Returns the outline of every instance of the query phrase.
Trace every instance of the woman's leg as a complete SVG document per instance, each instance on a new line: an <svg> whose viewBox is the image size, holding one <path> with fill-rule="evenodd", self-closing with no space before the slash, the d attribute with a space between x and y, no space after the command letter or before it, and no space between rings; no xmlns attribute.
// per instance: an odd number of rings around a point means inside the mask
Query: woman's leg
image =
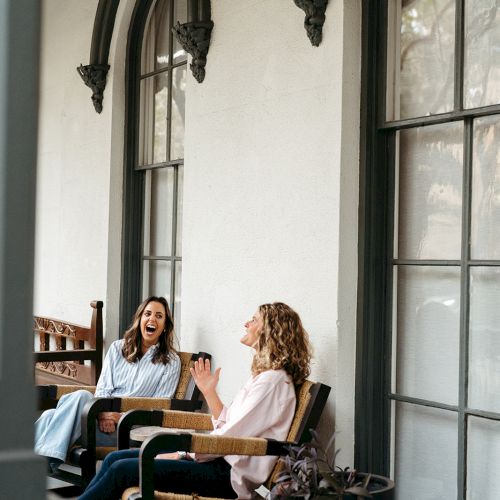
<svg viewBox="0 0 500 500"><path fill-rule="evenodd" d="M208 462L198 462L187 460L155 460L154 480L155 488L160 491L189 494L197 494L203 496L229 498L238 498L232 487L230 474L231 470L230 466L223 458L219 458Z"/></svg>
<svg viewBox="0 0 500 500"><path fill-rule="evenodd" d="M81 434L81 415L85 404L93 398L92 393L84 390L79 390L72 393L67 394L61 397L55 410L48 410L42 414L35 424L35 451L40 455L54 458L64 461L68 450L71 445Z"/></svg>
<svg viewBox="0 0 500 500"><path fill-rule="evenodd" d="M219 459L209 462L200 463L186 460L163 460L157 459L154 463L154 482L156 490L189 494L194 493L210 496L220 496L228 498L237 498L236 494L231 487L230 476L230 467L224 459ZM98 498L104 500L114 500L120 497L124 490L130 487L139 485L139 458L125 458L117 457L117 453L123 452L116 452L109 455L106 460L111 457L107 465L106 471L91 483L79 500L90 500ZM137 450L128 450L132 452Z"/></svg>
<svg viewBox="0 0 500 500"><path fill-rule="evenodd" d="M87 487L86 490L87 491L92 488L104 477L108 470L116 461L121 460L128 458L137 458L139 455L139 449L127 449L113 452L107 455L103 461L101 466L99 470Z"/></svg>

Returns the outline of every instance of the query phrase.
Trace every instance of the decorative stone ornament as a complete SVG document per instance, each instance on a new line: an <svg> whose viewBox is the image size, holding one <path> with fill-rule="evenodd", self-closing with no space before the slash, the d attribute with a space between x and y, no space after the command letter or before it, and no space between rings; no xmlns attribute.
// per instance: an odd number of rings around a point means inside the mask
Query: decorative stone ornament
<svg viewBox="0 0 500 500"><path fill-rule="evenodd" d="M172 29L174 35L185 51L189 53L192 57L192 61L190 68L195 79L200 83L205 79L205 68L207 61L207 54L209 49L211 34L214 24L211 19L211 5L210 0L187 0L187 22L182 24L178 22Z"/></svg>
<svg viewBox="0 0 500 500"><path fill-rule="evenodd" d="M81 63L77 70L85 84L92 90L92 96L91 98L95 109L97 113L101 113L103 108L102 104L103 100L103 94L106 84L106 79L108 71L110 67L109 65L96 64L92 64L84 66Z"/></svg>
<svg viewBox="0 0 500 500"><path fill-rule="evenodd" d="M321 43L322 37L322 30L325 20L325 12L328 4L328 0L294 0L294 3L305 12L304 26L312 45L317 47Z"/></svg>
<svg viewBox="0 0 500 500"><path fill-rule="evenodd" d="M213 21L200 22L196 22L180 24L179 21L172 29L178 41L187 53L188 52L192 57L192 62L190 68L195 79L200 83L205 79L205 68L207 61L207 55L209 48L211 33L213 26Z"/></svg>
<svg viewBox="0 0 500 500"><path fill-rule="evenodd" d="M101 113L103 108L103 95L106 84L107 74L110 68L108 61L109 52L117 10L120 0L99 0L96 12L93 29L91 44L89 64L85 66L81 64L76 69L84 82L92 91L92 102L97 113Z"/></svg>

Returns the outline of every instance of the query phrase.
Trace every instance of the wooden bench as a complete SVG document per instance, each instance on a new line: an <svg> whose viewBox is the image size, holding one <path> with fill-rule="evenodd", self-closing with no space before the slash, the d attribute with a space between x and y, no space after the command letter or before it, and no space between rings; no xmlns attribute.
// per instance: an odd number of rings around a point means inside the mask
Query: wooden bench
<svg viewBox="0 0 500 500"><path fill-rule="evenodd" d="M94 301L90 303L93 310L90 328L74 324L67 321L38 316L34 316L34 333L39 339L39 351L34 351L35 363L35 381L36 385L54 384L77 385L95 385L101 373L103 352L103 324L102 315L103 301ZM84 364L87 359L91 364Z"/></svg>

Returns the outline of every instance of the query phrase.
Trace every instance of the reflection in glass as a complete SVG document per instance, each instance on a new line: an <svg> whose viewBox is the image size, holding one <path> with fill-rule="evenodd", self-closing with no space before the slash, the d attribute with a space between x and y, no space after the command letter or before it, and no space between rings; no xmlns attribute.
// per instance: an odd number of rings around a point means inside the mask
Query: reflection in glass
<svg viewBox="0 0 500 500"><path fill-rule="evenodd" d="M141 66L141 74L143 75L162 68L168 65L169 52L170 46L170 32L169 28L170 0L157 0L155 6L150 12L149 16L146 22L145 34L142 45Z"/></svg>
<svg viewBox="0 0 500 500"><path fill-rule="evenodd" d="M394 116L388 119L406 118L446 112L453 109L455 13L455 2L447 0L400 0L401 10L395 14L400 22L400 33L396 33L394 42L389 44L389 50L397 54L392 69L393 75L389 75L389 83L393 78L394 96Z"/></svg>
<svg viewBox="0 0 500 500"><path fill-rule="evenodd" d="M177 0L174 4L174 14L173 21L175 26L178 22L181 24L187 22L187 2L184 0ZM187 54L180 44L175 36L173 38L173 64L177 64L183 61L187 60Z"/></svg>
<svg viewBox="0 0 500 500"><path fill-rule="evenodd" d="M465 0L465 38L464 71L464 108L470 108L496 104L500 104L500 3L492 0Z"/></svg>
<svg viewBox="0 0 500 500"><path fill-rule="evenodd" d="M472 193L471 240L471 256L476 259L500 259L500 122L500 118L496 116L486 118L476 119L474 123L473 166Z"/></svg>
<svg viewBox="0 0 500 500"><path fill-rule="evenodd" d="M183 208L183 174L184 170L181 165L178 169L178 180L177 203L177 224L176 247L176 256L182 256L182 246Z"/></svg>
<svg viewBox="0 0 500 500"><path fill-rule="evenodd" d="M399 198L398 247L395 253L399 258L438 259L459 259L461 254L461 236L463 140L463 122L454 123L404 130L399 133L400 146L399 165Z"/></svg>
<svg viewBox="0 0 500 500"><path fill-rule="evenodd" d="M395 472L396 498L405 500L442 499L457 499L457 478L456 474L457 454L457 415L451 412L404 403L396 403Z"/></svg>
<svg viewBox="0 0 500 500"><path fill-rule="evenodd" d="M171 138L171 152L170 159L172 160L182 158L184 157L184 128L185 106L186 69L187 69L186 65L172 69L172 100L171 121L172 125Z"/></svg>
<svg viewBox="0 0 500 500"><path fill-rule="evenodd" d="M168 261L145 260L143 267L143 299L144 299L152 295L165 297L170 305L171 263Z"/></svg>
<svg viewBox="0 0 500 500"><path fill-rule="evenodd" d="M152 180L151 185L150 229L150 246L149 255L156 256L167 256L171 254L172 242L173 208L174 178L174 171L173 167L155 169L151 171Z"/></svg>
<svg viewBox="0 0 500 500"><path fill-rule="evenodd" d="M472 267L470 285L469 356L469 397L468 406L480 410L500 412L500 275L500 268L494 267Z"/></svg>
<svg viewBox="0 0 500 500"><path fill-rule="evenodd" d="M159 163L167 161L167 123L168 101L168 74L160 74L141 81L141 95L139 151L139 164L144 165L155 163Z"/></svg>
<svg viewBox="0 0 500 500"><path fill-rule="evenodd" d="M458 386L460 295L460 271L459 267L419 266L399 266L395 269L397 288L396 310L394 331L397 354L396 379L396 392L403 395L456 405L458 396Z"/></svg>
<svg viewBox="0 0 500 500"><path fill-rule="evenodd" d="M498 486L498 472L500 469L500 422L474 417L469 417L468 422L468 444L467 451L468 455L467 476L467 499L471 500L482 499L495 499L499 497Z"/></svg>

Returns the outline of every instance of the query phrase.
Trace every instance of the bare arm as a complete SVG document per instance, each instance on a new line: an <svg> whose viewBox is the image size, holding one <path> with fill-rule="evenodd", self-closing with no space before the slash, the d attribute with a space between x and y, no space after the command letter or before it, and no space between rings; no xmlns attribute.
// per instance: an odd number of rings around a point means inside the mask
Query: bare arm
<svg viewBox="0 0 500 500"><path fill-rule="evenodd" d="M205 362L201 357L194 364L194 368L190 368L191 373L197 385L204 397L207 403L213 418L217 419L221 413L223 408L223 404L216 391L216 387L218 383L221 368L216 368L212 375L210 360L206 358Z"/></svg>

